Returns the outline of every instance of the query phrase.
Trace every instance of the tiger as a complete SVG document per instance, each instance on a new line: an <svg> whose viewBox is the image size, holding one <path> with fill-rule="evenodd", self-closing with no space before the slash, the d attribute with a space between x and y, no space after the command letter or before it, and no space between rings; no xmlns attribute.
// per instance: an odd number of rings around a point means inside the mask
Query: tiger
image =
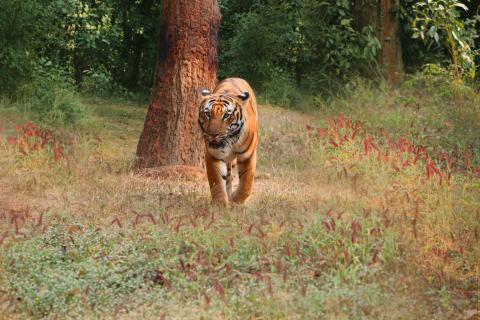
<svg viewBox="0 0 480 320"><path fill-rule="evenodd" d="M227 78L217 84L213 92L206 89L201 91L202 97L199 108L198 122L202 131L205 144L205 162L212 203L228 206L230 202L241 204L245 203L250 196L252 192L256 167L258 136L257 102L253 89L245 80L238 78ZM232 185L233 179L232 170L237 165L239 180L238 188L232 194Z"/></svg>

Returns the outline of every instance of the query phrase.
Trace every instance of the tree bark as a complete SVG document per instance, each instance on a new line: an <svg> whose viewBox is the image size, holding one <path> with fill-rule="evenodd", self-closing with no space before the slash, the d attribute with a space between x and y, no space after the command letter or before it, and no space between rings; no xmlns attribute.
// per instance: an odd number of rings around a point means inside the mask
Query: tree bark
<svg viewBox="0 0 480 320"><path fill-rule="evenodd" d="M404 66L402 56L402 52L400 32L400 26L399 19L395 12L399 5L397 0L355 0L354 12L356 17L355 26L357 30L361 30L367 26L372 26L381 44L381 48L378 57L378 62L382 69L384 75L387 81L392 84L398 84L403 81L404 73Z"/></svg>
<svg viewBox="0 0 480 320"><path fill-rule="evenodd" d="M388 82L392 84L398 84L403 81L404 71L401 43L399 17L393 12L398 6L398 0L381 0L381 32L380 39L382 47L380 53L379 61L382 66Z"/></svg>
<svg viewBox="0 0 480 320"><path fill-rule="evenodd" d="M216 83L217 53L217 39L221 16L217 0L163 0L162 15L160 29L160 41L151 100L143 130L137 148L137 168L146 168L171 165L185 165L203 168L204 164L204 144L201 132L197 122L197 111L201 88L213 89Z"/></svg>

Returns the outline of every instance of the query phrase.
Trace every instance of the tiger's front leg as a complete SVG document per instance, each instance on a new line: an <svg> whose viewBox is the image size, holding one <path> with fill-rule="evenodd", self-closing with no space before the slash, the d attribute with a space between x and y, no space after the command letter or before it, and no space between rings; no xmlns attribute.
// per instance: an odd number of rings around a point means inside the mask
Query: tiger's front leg
<svg viewBox="0 0 480 320"><path fill-rule="evenodd" d="M231 199L232 194L233 178L233 169L236 164L234 161L229 161L231 162L227 162L227 170L226 189L228 198Z"/></svg>
<svg viewBox="0 0 480 320"><path fill-rule="evenodd" d="M243 161L240 161L237 159L238 172L239 176L239 184L236 191L232 194L232 201L236 203L242 204L248 199L252 192L255 172L256 166L256 150L252 153L251 157Z"/></svg>
<svg viewBox="0 0 480 320"><path fill-rule="evenodd" d="M205 156L207 173L211 194L213 204L228 205L228 197L226 187L227 171L227 167L224 161L213 158L207 151Z"/></svg>

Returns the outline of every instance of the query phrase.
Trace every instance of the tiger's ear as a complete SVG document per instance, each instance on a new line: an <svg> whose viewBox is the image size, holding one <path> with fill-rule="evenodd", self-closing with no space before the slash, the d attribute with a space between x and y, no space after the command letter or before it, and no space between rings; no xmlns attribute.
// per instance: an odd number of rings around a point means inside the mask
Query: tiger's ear
<svg viewBox="0 0 480 320"><path fill-rule="evenodd" d="M249 97L249 93L248 92L244 92L236 97L240 98L242 101L246 101Z"/></svg>
<svg viewBox="0 0 480 320"><path fill-rule="evenodd" d="M202 96L204 96L204 97L209 95L212 93L207 89L202 89L201 92Z"/></svg>

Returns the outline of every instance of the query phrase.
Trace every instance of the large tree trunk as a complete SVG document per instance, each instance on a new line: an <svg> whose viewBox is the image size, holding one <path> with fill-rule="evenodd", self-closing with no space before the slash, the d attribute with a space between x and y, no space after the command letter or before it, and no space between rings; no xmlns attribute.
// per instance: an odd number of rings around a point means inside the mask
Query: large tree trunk
<svg viewBox="0 0 480 320"><path fill-rule="evenodd" d="M217 0L164 0L163 4L160 31L160 43L151 100L142 134L137 147L137 167L142 168L172 165L184 165L200 167L204 167L204 145L200 129L197 123L197 105L199 100L201 88L213 89L216 83L217 39L221 16L218 5Z"/></svg>
<svg viewBox="0 0 480 320"><path fill-rule="evenodd" d="M356 29L360 30L365 26L373 26L375 33L381 44L381 48L379 53L378 60L387 81L392 84L397 84L403 81L404 71L404 67L403 63L399 20L398 16L395 12L398 8L398 0L355 0L355 6L354 11L356 19L355 23Z"/></svg>

